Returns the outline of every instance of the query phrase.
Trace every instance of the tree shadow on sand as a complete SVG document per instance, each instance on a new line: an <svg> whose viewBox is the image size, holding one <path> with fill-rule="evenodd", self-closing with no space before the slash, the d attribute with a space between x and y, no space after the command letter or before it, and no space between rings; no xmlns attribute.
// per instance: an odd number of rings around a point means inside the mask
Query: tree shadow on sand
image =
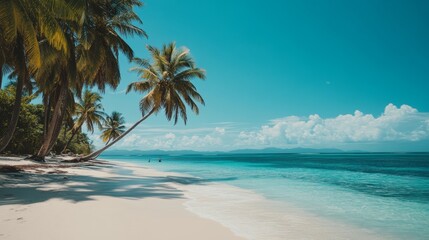
<svg viewBox="0 0 429 240"><path fill-rule="evenodd" d="M42 202L52 199L60 199L78 202L94 200L95 196L105 196L128 199L141 199L151 197L164 199L183 198L183 192L169 185L168 183L189 184L204 184L210 180L203 180L198 178L177 176L157 177L144 177L132 175L132 171L126 173L127 169L122 169L113 168L115 173L118 174L113 177L98 177L82 175L73 175L64 173L48 174L39 174L26 172L14 173L0 173L0 205L15 204L28 204Z"/></svg>

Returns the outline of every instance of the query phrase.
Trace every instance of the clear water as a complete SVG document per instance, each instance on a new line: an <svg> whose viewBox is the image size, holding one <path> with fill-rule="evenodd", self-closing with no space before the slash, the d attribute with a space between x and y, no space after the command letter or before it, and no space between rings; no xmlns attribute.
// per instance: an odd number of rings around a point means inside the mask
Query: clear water
<svg viewBox="0 0 429 240"><path fill-rule="evenodd" d="M160 170L184 173L199 177L208 182L220 182L252 190L270 199L278 201L285 201L319 216L337 220L401 239L429 239L429 154L424 153L384 154L371 154L242 154L161 156L162 162L157 162L158 156L104 156L105 159L116 159L150 166ZM147 159L152 159L150 164Z"/></svg>

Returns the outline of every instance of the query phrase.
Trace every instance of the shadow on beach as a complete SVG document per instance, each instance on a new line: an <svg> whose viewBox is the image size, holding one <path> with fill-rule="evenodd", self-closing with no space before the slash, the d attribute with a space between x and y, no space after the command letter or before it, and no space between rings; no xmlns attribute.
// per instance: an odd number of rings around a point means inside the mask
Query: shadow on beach
<svg viewBox="0 0 429 240"><path fill-rule="evenodd" d="M28 204L42 202L52 199L62 199L77 202L94 200L94 196L106 196L129 199L140 199L149 197L153 197L165 199L178 198L183 198L183 192L166 184L170 181L165 177L146 177L136 176L131 174L112 177L98 177L83 175L74 175L62 173L56 174L41 174L26 172L20 172L18 173L0 173L0 205L15 204ZM176 176L171 182L177 181ZM182 178L182 181L189 181Z"/></svg>
<svg viewBox="0 0 429 240"><path fill-rule="evenodd" d="M28 172L6 173L0 173L0 205L15 204L29 204L47 201L51 199L61 199L75 202L88 201L94 200L94 196L105 196L129 199L139 199L151 197L166 199L179 198L184 198L183 192L169 185L169 183L188 185L197 184L197 185L206 184L210 182L216 182L234 180L230 178L202 179L193 177L179 176L139 176L133 175L133 170L113 165L95 166L91 166L86 168L102 171L108 169L114 172L115 177L97 177L85 175L76 175L60 172L52 174L48 173L41 174Z"/></svg>

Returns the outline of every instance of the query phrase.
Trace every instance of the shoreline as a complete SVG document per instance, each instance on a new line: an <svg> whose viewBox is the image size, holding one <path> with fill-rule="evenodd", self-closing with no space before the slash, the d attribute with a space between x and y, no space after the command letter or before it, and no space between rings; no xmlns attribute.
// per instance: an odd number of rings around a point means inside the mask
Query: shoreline
<svg viewBox="0 0 429 240"><path fill-rule="evenodd" d="M38 169L26 170L21 177L4 179L5 174L0 173L1 181L0 196L6 196L5 200L0 201L0 239L27 239L35 234L46 239L58 239L59 233L62 239L117 239L125 236L129 239L139 239L143 236L152 239L284 239L325 239L386 239L373 232L314 215L291 205L270 200L252 191L230 185L219 183L205 183L203 179L172 172L162 172L150 167L116 160L102 160L95 164L85 165L77 165L62 170L41 173ZM54 224L56 234L50 235ZM72 229L80 229L78 234Z"/></svg>
<svg viewBox="0 0 429 240"><path fill-rule="evenodd" d="M181 173L161 171L168 175L169 180L175 188L180 189L186 195L187 201L183 204L188 210L201 217L212 220L221 224L229 229L237 235L246 239L266 239L275 240L294 239L312 239L316 240L329 239L344 239L357 240L364 239L371 240L396 239L396 237L389 235L382 235L369 229L363 228L343 222L337 219L331 219L319 216L304 210L288 202L281 202L268 199L252 190L218 182L207 182L203 179L194 176ZM149 167L145 165L109 159L109 161L120 163L126 163L131 165ZM158 170L152 167L148 168L153 169ZM180 176L185 178L181 180Z"/></svg>
<svg viewBox="0 0 429 240"><path fill-rule="evenodd" d="M168 175L152 169L109 161L107 165L97 164L90 166L71 167L60 173L48 173L41 169L34 169L23 172L11 173L0 173L0 239L31 239L35 236L41 239L143 239L228 239L235 240L242 239L232 233L229 229L214 221L202 218L184 208L186 199L181 191L171 186L165 179ZM7 161L0 159L0 165Z"/></svg>

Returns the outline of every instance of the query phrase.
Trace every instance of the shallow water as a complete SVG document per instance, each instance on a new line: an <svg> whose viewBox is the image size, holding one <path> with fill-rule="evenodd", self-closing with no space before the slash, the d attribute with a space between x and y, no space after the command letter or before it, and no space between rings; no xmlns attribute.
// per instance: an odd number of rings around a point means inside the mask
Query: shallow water
<svg viewBox="0 0 429 240"><path fill-rule="evenodd" d="M162 163L157 162L158 156L102 156L107 159L118 159L153 167L160 170L178 172L200 177L206 182L223 183L250 190L276 202L283 203L319 217L343 223L390 238L393 236L399 239L426 239L429 234L429 154L414 154L410 153L398 154L371 154L242 154L162 156ZM147 163L151 157L152 161Z"/></svg>

